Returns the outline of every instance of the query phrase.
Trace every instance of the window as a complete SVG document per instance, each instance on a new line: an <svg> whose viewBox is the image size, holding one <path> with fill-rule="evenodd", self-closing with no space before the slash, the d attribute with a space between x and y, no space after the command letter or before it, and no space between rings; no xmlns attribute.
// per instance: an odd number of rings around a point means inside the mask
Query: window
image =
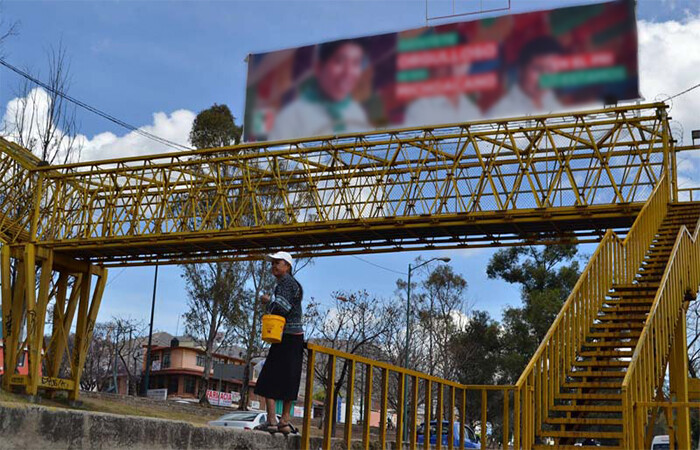
<svg viewBox="0 0 700 450"><path fill-rule="evenodd" d="M197 354L196 359L196 365L200 367L204 367L205 363L205 356L200 354Z"/></svg>
<svg viewBox="0 0 700 450"><path fill-rule="evenodd" d="M176 394L178 393L179 383L179 376L175 375L173 375L169 377L167 390L168 388L168 394Z"/></svg>
<svg viewBox="0 0 700 450"><path fill-rule="evenodd" d="M170 352L169 350L163 352L163 358L161 366L162 369L169 368L170 366Z"/></svg>
<svg viewBox="0 0 700 450"><path fill-rule="evenodd" d="M467 436L469 440L473 442L477 442L477 438L474 432L470 427L466 426L465 427L467 432Z"/></svg>
<svg viewBox="0 0 700 450"><path fill-rule="evenodd" d="M196 382L196 377L192 376L185 376L184 381L184 392L188 394L195 394Z"/></svg>
<svg viewBox="0 0 700 450"><path fill-rule="evenodd" d="M159 361L160 359L160 352L154 352L156 353L152 353L151 358L152 361Z"/></svg>
<svg viewBox="0 0 700 450"><path fill-rule="evenodd" d="M255 420L259 413L257 412L238 411L225 415L217 420L245 421L251 422ZM265 421L266 418L261 418L261 423Z"/></svg>
<svg viewBox="0 0 700 450"><path fill-rule="evenodd" d="M165 388L165 380L163 376L155 376L149 379L149 388L152 389L158 389Z"/></svg>

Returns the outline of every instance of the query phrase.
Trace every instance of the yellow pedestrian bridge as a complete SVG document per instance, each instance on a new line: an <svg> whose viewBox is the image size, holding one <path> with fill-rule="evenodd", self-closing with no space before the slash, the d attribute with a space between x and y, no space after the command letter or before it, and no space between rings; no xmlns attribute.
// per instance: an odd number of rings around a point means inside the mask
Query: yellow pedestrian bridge
<svg viewBox="0 0 700 450"><path fill-rule="evenodd" d="M360 434L348 424L338 431L347 442L360 438L365 449L373 442L401 441L415 449L419 411L436 410L438 429L444 420L488 424L497 412L503 448L573 448L576 442L591 438L610 448L631 449L649 448L654 420L660 408L667 412L672 440L680 448L690 448L688 383L685 313L700 285L699 203L693 201L695 190L677 188L676 154L690 147L677 147L671 136L666 104L657 103L566 113L255 144L52 166L12 143L0 140L0 221L3 336L5 349L3 389L22 389L31 396L41 391L66 390L76 400L84 361L107 278L107 267L259 258L264 253L284 248L298 256L325 256L379 252L597 241L598 246L554 323L517 383L511 386L470 386L312 344L308 348L306 392L315 391L313 369L325 363L329 390L335 385L337 368L343 366L348 374L343 388L348 408L362 395L365 413L379 409L383 425L391 408L398 419L396 431L372 430L366 420ZM26 348L29 354L29 374L16 375L19 354ZM324 419L324 447L329 449L335 430L330 420ZM302 447L308 448L312 420L307 413L302 432ZM59 377L60 363L67 354L70 362L69 376ZM326 395L326 419L336 410L334 396ZM660 402L668 369L671 396ZM44 330L50 303L53 313L51 330ZM448 447L453 447L453 427L448 427ZM75 327L74 346L68 346L68 335ZM310 413L312 395L305 395L306 411ZM487 434L481 433L482 449L487 446Z"/></svg>

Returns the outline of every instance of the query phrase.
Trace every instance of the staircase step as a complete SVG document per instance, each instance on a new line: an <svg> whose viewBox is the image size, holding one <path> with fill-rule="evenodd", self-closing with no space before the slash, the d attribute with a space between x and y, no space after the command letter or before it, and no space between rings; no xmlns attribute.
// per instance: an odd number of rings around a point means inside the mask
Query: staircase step
<svg viewBox="0 0 700 450"><path fill-rule="evenodd" d="M622 321L642 321L642 322L646 320L646 313L637 314L627 313L611 313L607 312L597 316L595 320L604 321L609 321L613 322Z"/></svg>
<svg viewBox="0 0 700 450"><path fill-rule="evenodd" d="M653 284L649 283L630 283L626 284L616 284L611 288L615 291L632 291L632 292L648 290L654 292L658 289L658 285Z"/></svg>
<svg viewBox="0 0 700 450"><path fill-rule="evenodd" d="M621 401L622 397L621 393L613 394L589 393L560 393L556 394L556 399L569 400L593 400L616 401Z"/></svg>
<svg viewBox="0 0 700 450"><path fill-rule="evenodd" d="M605 313L629 313L648 312L650 308L648 308L643 305L637 305L633 306L624 306L626 307L618 306L613 307L609 306L602 306L601 311Z"/></svg>
<svg viewBox="0 0 700 450"><path fill-rule="evenodd" d="M597 446L593 446L559 445L538 445L532 445L533 450L602 450L600 449L609 450L622 450L622 447L616 446L607 446L603 447Z"/></svg>
<svg viewBox="0 0 700 450"><path fill-rule="evenodd" d="M568 381L562 384L562 388L569 389L621 389L621 382L592 382Z"/></svg>
<svg viewBox="0 0 700 450"><path fill-rule="evenodd" d="M594 350L592 351L579 351L577 356L585 357L608 358L631 358L633 354L633 350L617 350L619 351L611 350Z"/></svg>
<svg viewBox="0 0 700 450"><path fill-rule="evenodd" d="M588 360L586 361L577 361L572 364L576 367L605 367L609 368L612 367L621 368L625 368L629 366L630 361L619 361L615 360L611 361L610 360L596 361L592 361Z"/></svg>
<svg viewBox="0 0 700 450"><path fill-rule="evenodd" d="M582 344L582 348L603 348L601 347L610 348L617 348L615 347L629 348L636 347L636 341L632 342L612 341L593 341Z"/></svg>
<svg viewBox="0 0 700 450"><path fill-rule="evenodd" d="M590 328L601 329L641 329L645 326L643 322L629 322L627 323L594 323Z"/></svg>
<svg viewBox="0 0 700 450"><path fill-rule="evenodd" d="M618 301L626 301L629 303L639 303L652 302L656 294L656 291L644 291L636 294L632 293L627 293L609 292L606 297L603 303L609 303L609 300Z"/></svg>
<svg viewBox="0 0 700 450"><path fill-rule="evenodd" d="M550 424L567 425L601 425L622 426L623 422L622 418L588 418L573 417L569 418L547 418L543 421Z"/></svg>
<svg viewBox="0 0 700 450"><path fill-rule="evenodd" d="M565 431L543 430L540 433L541 436L560 438L582 438L605 439L620 439L624 436L622 431L609 431L605 432L601 431ZM579 449L583 447L575 447Z"/></svg>
<svg viewBox="0 0 700 450"><path fill-rule="evenodd" d="M625 338L630 339L638 339L642 332L640 331L623 332L626 330L617 330L619 331L605 332L592 332L588 334L587 338L594 339L607 339L614 338L621 339Z"/></svg>
<svg viewBox="0 0 700 450"><path fill-rule="evenodd" d="M643 307L649 311L653 303L653 297L647 297L645 298L619 298L615 299L613 298L605 300L605 305L612 307Z"/></svg>
<svg viewBox="0 0 700 450"><path fill-rule="evenodd" d="M626 371L617 371L613 370L607 371L582 371L569 371L567 375L572 378L624 378L626 374Z"/></svg>
<svg viewBox="0 0 700 450"><path fill-rule="evenodd" d="M668 265L668 260L666 259L667 260L653 261L643 261L642 266L645 270L648 269L655 268L659 267L664 268Z"/></svg>
<svg viewBox="0 0 700 450"><path fill-rule="evenodd" d="M549 408L550 411L571 412L579 412L602 413L622 413L622 405L554 405Z"/></svg>

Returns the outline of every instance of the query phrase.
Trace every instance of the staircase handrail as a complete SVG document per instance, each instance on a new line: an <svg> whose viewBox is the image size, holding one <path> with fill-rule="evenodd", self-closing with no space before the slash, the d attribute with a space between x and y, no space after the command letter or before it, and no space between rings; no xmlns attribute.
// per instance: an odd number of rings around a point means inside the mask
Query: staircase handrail
<svg viewBox="0 0 700 450"><path fill-rule="evenodd" d="M574 362L580 346L586 339L597 314L613 284L630 283L665 215L669 196L669 187L665 174L661 177L624 240L613 231L608 229L538 348L516 383L516 398L523 401L523 418L515 417L514 424L516 428L514 435L516 449L520 443L518 437L522 438L522 448L528 450L534 443L534 429L541 427L546 408L554 404L555 391L565 379Z"/></svg>
<svg viewBox="0 0 700 450"><path fill-rule="evenodd" d="M629 231L622 242L625 252L625 269L624 282L628 283L632 281L640 266L658 229L665 217L670 199L670 187L665 172L660 178L651 195L643 207Z"/></svg>
<svg viewBox="0 0 700 450"><path fill-rule="evenodd" d="M623 421L631 420L635 417L633 410L634 405L646 409L636 417L645 417L650 408L646 406L640 406L638 402L650 402L654 400L655 389L648 389L648 379L656 382L663 378L678 320L682 317L681 311L684 306L686 290L695 292L700 284L700 241L698 237L700 230L700 218L692 234L684 224L679 230L653 302L632 357L622 385L623 405ZM634 433L627 432L625 437L628 448L633 448L643 443L634 443ZM643 356L645 364L639 363Z"/></svg>

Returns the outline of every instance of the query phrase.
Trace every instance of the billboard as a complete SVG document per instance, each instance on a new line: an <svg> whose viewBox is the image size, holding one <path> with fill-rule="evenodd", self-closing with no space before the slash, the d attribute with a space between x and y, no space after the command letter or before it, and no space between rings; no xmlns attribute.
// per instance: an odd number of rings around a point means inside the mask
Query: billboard
<svg viewBox="0 0 700 450"><path fill-rule="evenodd" d="M633 0L618 0L611 2L533 12L422 28L387 34L341 40L271 52L249 55L244 128L245 141L279 140L390 128L442 124L489 118L508 117L537 112L549 112L607 100L638 99L637 34Z"/></svg>

